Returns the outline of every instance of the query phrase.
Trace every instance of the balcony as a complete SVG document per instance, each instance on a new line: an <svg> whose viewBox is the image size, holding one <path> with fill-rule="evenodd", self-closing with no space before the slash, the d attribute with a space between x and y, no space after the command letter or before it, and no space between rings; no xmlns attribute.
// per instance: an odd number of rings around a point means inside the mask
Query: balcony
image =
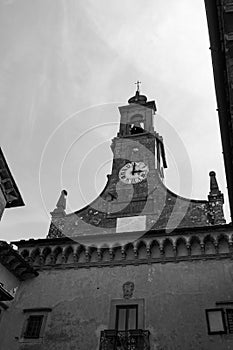
<svg viewBox="0 0 233 350"><path fill-rule="evenodd" d="M101 331L100 340L100 345L99 350L150 350L149 337L149 330L144 330L139 329L135 330L122 331L114 330L107 330Z"/></svg>

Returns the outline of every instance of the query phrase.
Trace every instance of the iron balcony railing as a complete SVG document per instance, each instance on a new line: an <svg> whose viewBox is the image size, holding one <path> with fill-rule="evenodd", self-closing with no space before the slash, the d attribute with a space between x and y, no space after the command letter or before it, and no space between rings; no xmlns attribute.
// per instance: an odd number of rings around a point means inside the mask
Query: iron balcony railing
<svg viewBox="0 0 233 350"><path fill-rule="evenodd" d="M99 350L150 350L149 339L149 330L144 330L139 329L135 330L122 331L114 330L107 330L101 331L100 340L100 345Z"/></svg>

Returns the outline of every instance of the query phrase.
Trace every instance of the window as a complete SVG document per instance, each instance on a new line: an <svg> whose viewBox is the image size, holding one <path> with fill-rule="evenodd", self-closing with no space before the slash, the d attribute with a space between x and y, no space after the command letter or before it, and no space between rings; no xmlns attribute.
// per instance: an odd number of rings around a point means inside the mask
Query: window
<svg viewBox="0 0 233 350"><path fill-rule="evenodd" d="M99 350L104 350L109 349L113 350L128 349L138 349L150 350L149 330L145 330L144 317L144 305L145 301L141 298L139 299L133 298L131 294L125 292L129 291L123 289L124 299L115 299L111 300L109 323L108 329L101 331L100 340L100 345Z"/></svg>
<svg viewBox="0 0 233 350"><path fill-rule="evenodd" d="M109 329L122 331L129 330L144 329L144 299L113 299L111 302L109 322Z"/></svg>
<svg viewBox="0 0 233 350"><path fill-rule="evenodd" d="M24 334L24 338L39 338L42 324L44 316L42 315L30 315L27 320L26 330Z"/></svg>
<svg viewBox="0 0 233 350"><path fill-rule="evenodd" d="M25 315L25 319L22 331L22 333L20 341L23 342L41 342L44 333L47 320L48 316L52 309L48 308L38 308L36 309L24 309L23 311Z"/></svg>
<svg viewBox="0 0 233 350"><path fill-rule="evenodd" d="M226 333L226 326L224 316L224 310L222 309L208 309L210 310L206 310L206 314L208 331L209 334L221 334Z"/></svg>
<svg viewBox="0 0 233 350"><path fill-rule="evenodd" d="M141 115L135 115L131 118L130 123L130 134L133 135L134 135L146 132L145 131L144 128L145 127L144 124L143 116Z"/></svg>
<svg viewBox="0 0 233 350"><path fill-rule="evenodd" d="M211 334L225 334L223 333L233 334L233 308L217 308L213 309L208 309L206 310L206 314L208 333ZM222 305L227 303L222 302L218 302L217 305Z"/></svg>
<svg viewBox="0 0 233 350"><path fill-rule="evenodd" d="M125 330L137 329L138 327L138 305L117 305L116 308L116 327L115 325L116 330L124 331Z"/></svg>

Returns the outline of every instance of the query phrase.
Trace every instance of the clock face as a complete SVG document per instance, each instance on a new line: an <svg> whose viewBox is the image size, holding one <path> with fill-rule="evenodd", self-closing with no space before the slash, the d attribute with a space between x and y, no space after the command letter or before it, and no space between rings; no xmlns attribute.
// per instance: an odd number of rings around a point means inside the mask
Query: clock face
<svg viewBox="0 0 233 350"><path fill-rule="evenodd" d="M135 184L140 182L146 179L147 175L149 171L148 166L142 162L132 162L128 163L120 169L119 173L119 177L122 182L126 184Z"/></svg>

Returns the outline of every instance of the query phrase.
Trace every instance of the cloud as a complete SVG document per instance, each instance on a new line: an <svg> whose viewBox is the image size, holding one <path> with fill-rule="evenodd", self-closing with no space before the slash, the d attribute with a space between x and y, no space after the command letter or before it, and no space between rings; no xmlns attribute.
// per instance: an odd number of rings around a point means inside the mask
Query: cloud
<svg viewBox="0 0 233 350"><path fill-rule="evenodd" d="M23 0L16 2L2 0L0 16L1 29L0 34L1 45L0 60L0 84L1 142L27 206L32 209L30 213L21 208L14 211L18 226L13 228L9 215L3 217L4 227L10 226L18 237L18 231L26 230L30 227L31 236L37 235L38 221L49 220L48 212L53 209L63 184L60 180L61 164L67 151L71 148L71 152L64 165L64 184L68 189L72 207L79 208L83 203L75 189L77 162L97 143L116 137L117 127L100 128L87 135L79 144L72 148L70 144L86 130L96 124L119 122L119 115L116 104L111 107L88 108L102 103L105 107L111 101L124 105L135 90L134 82L139 78L142 82L142 91L151 99L155 99L161 116L174 127L184 143L192 162L194 197L205 198L208 191L208 170L216 170L221 188L225 188L225 181L214 90L207 26L203 2L190 0L170 0L169 5L162 0L116 2L88 0L82 2L78 1L54 0L47 2L38 0L30 1ZM46 196L46 207L44 212L39 185L39 168L42 152L46 143L56 129L63 121L63 126L55 135L46 155L43 171L43 190ZM165 144L169 150L175 150L173 140L166 129L155 117L156 129L164 138ZM88 160L97 167L91 171L96 171L108 158L111 152L107 141L105 151L98 155L99 162ZM170 163L166 174L168 187L176 192L177 184L173 182L175 168ZM67 118L80 110L84 111L68 123ZM39 234L45 237L47 228L43 224ZM100 172L104 179L97 181L99 190L105 180L104 173ZM88 198L92 198L96 195L95 188Z"/></svg>

